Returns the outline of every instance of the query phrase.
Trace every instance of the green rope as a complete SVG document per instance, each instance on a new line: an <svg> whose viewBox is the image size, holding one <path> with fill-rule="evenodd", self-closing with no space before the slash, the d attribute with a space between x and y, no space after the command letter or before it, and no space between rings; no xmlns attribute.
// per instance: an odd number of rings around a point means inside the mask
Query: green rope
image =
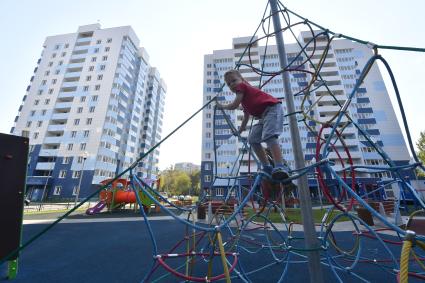
<svg viewBox="0 0 425 283"><path fill-rule="evenodd" d="M282 5L284 7L284 11L287 11L309 23L312 25L324 30L333 35L338 35L338 37L343 38L357 42L362 44L367 45L373 44L374 48L386 49L395 50L407 51L420 52L425 52L425 48L410 47L400 46L384 45L374 44L373 43L353 37L346 35L336 33L329 30L316 23L305 18L291 10Z"/></svg>

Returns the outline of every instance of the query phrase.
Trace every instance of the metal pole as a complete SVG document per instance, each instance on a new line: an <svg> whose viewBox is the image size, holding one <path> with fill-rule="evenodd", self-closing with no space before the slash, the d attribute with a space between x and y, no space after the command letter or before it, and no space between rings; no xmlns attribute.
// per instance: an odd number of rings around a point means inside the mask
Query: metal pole
<svg viewBox="0 0 425 283"><path fill-rule="evenodd" d="M80 176L78 188L76 194L76 196L74 202L74 207L76 206L78 201L80 190L82 179L84 171L84 168L85 162L87 158L87 153L84 153L83 156L83 161L82 168Z"/></svg>
<svg viewBox="0 0 425 283"><path fill-rule="evenodd" d="M320 246L319 242L317 238L313 219L313 215L310 192L309 191L307 175L305 174L298 179L298 184L299 190L301 211L305 238L305 246L308 251L308 264L310 275L310 282L319 283L323 283L323 277L320 260L320 253L318 249ZM281 27L277 3L277 0L270 0L270 7L271 7L273 23L276 34L276 41L279 57L280 65L283 70L288 65L287 60ZM289 115L289 124L296 169L304 168L305 164L298 127L296 117L295 115ZM291 88L288 71L282 74L284 85L285 98L288 114L291 114L295 112L294 100Z"/></svg>

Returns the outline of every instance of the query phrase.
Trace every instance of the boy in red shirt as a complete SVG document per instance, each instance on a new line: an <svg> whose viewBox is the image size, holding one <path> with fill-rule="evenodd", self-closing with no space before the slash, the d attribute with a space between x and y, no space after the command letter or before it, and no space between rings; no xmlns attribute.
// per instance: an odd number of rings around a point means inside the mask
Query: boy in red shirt
<svg viewBox="0 0 425 283"><path fill-rule="evenodd" d="M250 115L254 116L259 119L258 123L252 127L248 140L258 158L262 165L262 170L271 175L273 179L279 180L283 180L289 177L287 166L283 162L282 154L278 139L283 130L283 111L280 101L274 97L250 85L237 70L229 70L224 75L224 79L230 90L236 94L234 101L227 105L223 105L217 102L217 107L222 109L233 110L242 105L244 116L239 131L240 133L244 131L248 122ZM269 163L264 149L260 142L265 142L272 155L275 164L275 168Z"/></svg>

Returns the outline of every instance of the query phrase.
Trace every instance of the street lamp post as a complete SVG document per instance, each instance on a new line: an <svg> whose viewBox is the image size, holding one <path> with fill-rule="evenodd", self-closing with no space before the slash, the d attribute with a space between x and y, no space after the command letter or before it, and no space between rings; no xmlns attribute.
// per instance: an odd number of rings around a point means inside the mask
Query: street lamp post
<svg viewBox="0 0 425 283"><path fill-rule="evenodd" d="M85 162L88 156L88 152L84 152L82 158L83 156L83 162L80 176L79 181L78 187L76 192L76 196L74 202L74 207L76 206L78 201L80 190L82 180L84 169Z"/></svg>

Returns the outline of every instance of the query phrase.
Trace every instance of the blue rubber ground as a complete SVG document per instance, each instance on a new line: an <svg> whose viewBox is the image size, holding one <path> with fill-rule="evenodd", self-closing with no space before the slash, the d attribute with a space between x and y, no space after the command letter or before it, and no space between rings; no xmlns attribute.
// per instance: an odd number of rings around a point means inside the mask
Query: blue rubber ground
<svg viewBox="0 0 425 283"><path fill-rule="evenodd" d="M59 224L25 249L20 258L19 270L17 278L11 282L59 282L63 283L78 282L140 282L152 264L152 247L144 222L130 222L115 222L72 224ZM183 238L184 228L175 221L165 220L151 221L161 254L165 253L176 243ZM367 264L363 264L355 270L371 282L396 282L395 276L378 267ZM270 253L263 252L252 255L243 255L242 262L246 272L271 262ZM306 263L300 264L291 264L285 282L309 282L309 276ZM276 265L250 277L252 282L277 282L282 272L282 265ZM376 240L365 240L363 251L369 255L374 255L378 258L388 258ZM351 232L341 232L335 234L339 245L349 248L352 244L353 238ZM24 240L38 232L46 225L24 225ZM325 282L336 282L335 278L330 272L328 268L324 268ZM158 282L183 282L175 277L169 276ZM355 278L348 275L342 275L344 282L360 282ZM157 278L167 273L160 267L152 278ZM220 262L216 262L214 274L222 273ZM2 265L0 281L5 281L6 267ZM173 266L182 265L183 259L179 261L167 261ZM194 272L204 276L206 271L198 270ZM409 282L424 282L410 278ZM399 247L393 247L396 251L399 258ZM298 260L302 258L293 256L291 260ZM242 282L239 278L231 282Z"/></svg>

